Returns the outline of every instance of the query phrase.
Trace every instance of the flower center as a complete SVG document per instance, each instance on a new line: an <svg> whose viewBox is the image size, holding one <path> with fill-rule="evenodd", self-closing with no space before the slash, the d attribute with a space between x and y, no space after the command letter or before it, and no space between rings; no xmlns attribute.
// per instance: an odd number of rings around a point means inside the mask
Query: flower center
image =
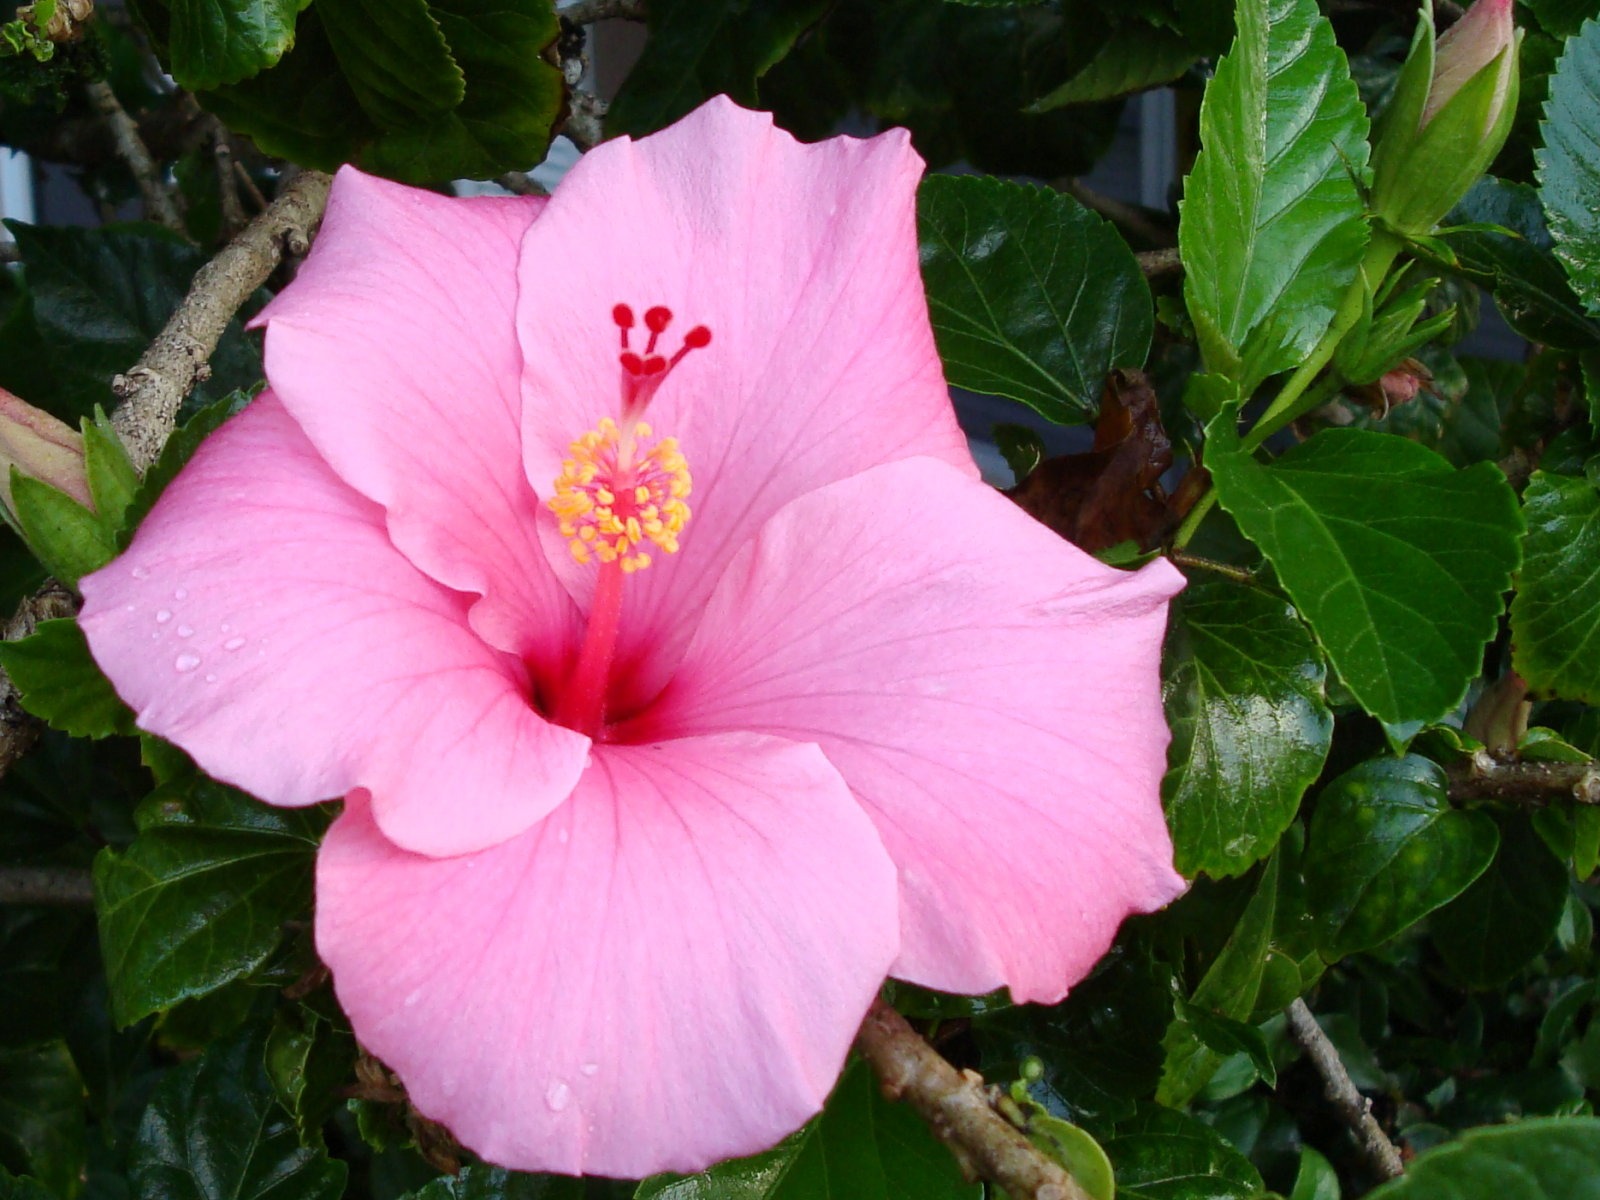
<svg viewBox="0 0 1600 1200"><path fill-rule="evenodd" d="M643 314L648 337L641 353L630 345L636 319L630 306L617 304L611 316L620 333L621 403L617 418L609 417L571 443L549 502L577 562L600 564L584 640L552 714L556 722L598 738L602 732L620 619L623 577L651 565L646 543L665 553L675 553L691 512L686 502L693 486L688 465L674 437L652 442L653 431L641 418L660 385L685 356L710 344L711 332L704 326L691 327L670 359L657 352L658 341L674 319L670 309L656 305Z"/></svg>

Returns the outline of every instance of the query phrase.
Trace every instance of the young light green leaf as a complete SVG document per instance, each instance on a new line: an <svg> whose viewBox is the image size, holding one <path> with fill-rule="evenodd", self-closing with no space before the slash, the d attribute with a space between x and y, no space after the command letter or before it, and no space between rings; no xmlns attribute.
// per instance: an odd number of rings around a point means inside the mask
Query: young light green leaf
<svg viewBox="0 0 1600 1200"><path fill-rule="evenodd" d="M1169 770L1163 782L1163 797L1174 840L1177 869L1188 877L1203 872L1216 876L1239 874L1270 851L1294 817L1304 791L1319 774L1331 740L1332 718L1323 696L1325 670L1313 640L1286 602L1266 591L1225 581L1194 582L1174 603L1164 658L1164 699L1173 737L1168 752Z"/></svg>
<svg viewBox="0 0 1600 1200"><path fill-rule="evenodd" d="M1589 479L1540 471L1533 474L1523 496L1527 531L1524 541L1524 562L1511 610L1514 666L1534 691L1600 705L1600 492Z"/></svg>
<svg viewBox="0 0 1600 1200"><path fill-rule="evenodd" d="M70 497L41 481L23 475L13 466L11 470L11 498L16 521L29 548L44 566L65 585L75 586L79 578L107 564L117 552L114 534L98 516Z"/></svg>
<svg viewBox="0 0 1600 1200"><path fill-rule="evenodd" d="M1595 112L1600 109L1600 20L1590 19L1575 38L1568 40L1551 82L1541 130L1543 145L1536 153L1541 201L1548 216L1557 254L1566 268L1574 289L1592 314L1600 316L1600 145L1595 136Z"/></svg>
<svg viewBox="0 0 1600 1200"><path fill-rule="evenodd" d="M1314 0L1242 0L1237 9L1238 36L1207 88L1200 116L1202 149L1185 184L1179 233L1187 303L1208 369L1242 382L1246 394L1267 376L1295 365L1326 331L1344 290L1355 277L1368 236L1363 204L1354 177L1366 164L1368 122L1344 55Z"/></svg>
<svg viewBox="0 0 1600 1200"><path fill-rule="evenodd" d="M209 1048L202 1057L168 1072L154 1092L140 1122L128 1171L135 1195L173 1200L337 1200L343 1193L347 1170L343 1162L330 1159L324 1151L302 1146L287 1112L279 1106L263 1071L263 1032L248 1026L238 1034Z"/></svg>
<svg viewBox="0 0 1600 1200"><path fill-rule="evenodd" d="M1401 759L1382 758L1368 761L1339 777L1320 792L1304 860L1310 910L1315 916L1320 951L1330 961L1379 946L1463 892L1492 863L1499 837L1493 820L1485 813L1455 809L1449 802L1444 771L1431 761L1414 755Z"/></svg>
<svg viewBox="0 0 1600 1200"><path fill-rule="evenodd" d="M1294 1187L1287 1200L1341 1200L1341 1190L1336 1171L1324 1156L1310 1147L1302 1147Z"/></svg>
<svg viewBox="0 0 1600 1200"><path fill-rule="evenodd" d="M131 735L135 732L133 713L122 702L91 656L84 636L75 619L42 621L31 636L0 645L0 665L18 689L24 708L47 722L51 727L76 737L101 738L118 734Z"/></svg>
<svg viewBox="0 0 1600 1200"><path fill-rule="evenodd" d="M109 530L117 531L123 527L126 512L139 486L140 479L119 439L102 413L97 411L94 419L85 418L82 423L85 472L97 514Z"/></svg>
<svg viewBox="0 0 1600 1200"><path fill-rule="evenodd" d="M1429 925L1434 943L1456 976L1470 987L1502 985L1549 945L1563 912L1569 891L1567 863L1554 853L1524 814L1512 813L1496 819L1501 843L1489 868L1462 894L1435 914Z"/></svg>
<svg viewBox="0 0 1600 1200"><path fill-rule="evenodd" d="M1493 636L1520 553L1521 519L1514 494L1501 470L1488 462L1458 471L1436 453L1397 436L1350 429L1326 429L1265 466L1240 449L1231 409L1209 424L1206 458L1220 502L1272 563L1286 591L1313 630L1346 687L1366 710L1391 725L1436 719L1456 706L1480 668L1484 645Z"/></svg>
<svg viewBox="0 0 1600 1200"><path fill-rule="evenodd" d="M983 1185L966 1183L952 1155L936 1140L924 1121L908 1106L889 1103L882 1095L870 1068L858 1060L846 1071L820 1115L773 1150L753 1157L725 1162L701 1174L685 1177L659 1176L640 1185L635 1200L979 1200Z"/></svg>
<svg viewBox="0 0 1600 1200"><path fill-rule="evenodd" d="M1419 1156L1407 1166L1406 1173L1367 1194L1370 1200L1600 1200L1600 1118L1584 1117L1525 1119L1510 1125L1472 1130Z"/></svg>
<svg viewBox="0 0 1600 1200"><path fill-rule="evenodd" d="M139 837L122 853L107 848L96 858L94 875L103 951L115 1019L122 1026L246 976L264 963L281 942L284 921L304 917L310 908L313 859L325 818L316 810L270 808L237 791L197 775L159 787L139 806Z"/></svg>
<svg viewBox="0 0 1600 1200"><path fill-rule="evenodd" d="M1093 419L1107 374L1115 367L1143 367L1154 327L1150 291L1129 248L1114 228L1065 194L988 177L929 176L918 191L918 211L922 269L937 344L949 381L958 387L1019 400L1055 422L1080 423Z"/></svg>

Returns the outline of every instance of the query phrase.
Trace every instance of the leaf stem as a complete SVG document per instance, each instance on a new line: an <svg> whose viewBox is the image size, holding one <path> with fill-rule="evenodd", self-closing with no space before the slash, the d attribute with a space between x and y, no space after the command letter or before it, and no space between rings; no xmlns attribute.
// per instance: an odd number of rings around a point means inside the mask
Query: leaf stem
<svg viewBox="0 0 1600 1200"><path fill-rule="evenodd" d="M1213 484L1194 504L1174 535L1172 545L1175 550L1182 550L1192 538L1207 515L1217 502L1217 494Z"/></svg>

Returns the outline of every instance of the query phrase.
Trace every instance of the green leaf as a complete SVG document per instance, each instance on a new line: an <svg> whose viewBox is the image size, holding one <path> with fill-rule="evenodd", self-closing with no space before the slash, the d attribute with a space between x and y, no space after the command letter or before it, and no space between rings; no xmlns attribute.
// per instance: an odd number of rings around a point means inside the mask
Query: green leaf
<svg viewBox="0 0 1600 1200"><path fill-rule="evenodd" d="M403 1200L583 1200L587 1193L583 1179L516 1172L484 1164L469 1166L456 1175L439 1177L418 1190L407 1195Z"/></svg>
<svg viewBox="0 0 1600 1200"><path fill-rule="evenodd" d="M121 530L127 509L139 485L140 479L117 435L112 431L109 420L98 412L93 420L85 418L82 423L82 435L85 454L84 467L95 509L102 523L110 530Z"/></svg>
<svg viewBox="0 0 1600 1200"><path fill-rule="evenodd" d="M1400 759L1382 758L1368 761L1345 773L1321 791L1311 825L1305 865L1309 904L1316 921L1319 949L1330 962L1357 952L1376 948L1463 892L1492 863L1499 837L1493 820L1483 812L1456 810L1449 802L1444 772L1437 764L1415 755Z"/></svg>
<svg viewBox="0 0 1600 1200"><path fill-rule="evenodd" d="M1428 1151L1409 1163L1405 1174L1368 1193L1368 1200L1596 1200L1600 1197L1600 1120L1592 1117L1528 1119L1504 1127L1471 1129L1455 1140Z"/></svg>
<svg viewBox="0 0 1600 1200"><path fill-rule="evenodd" d="M1040 464L1045 454L1045 446L1042 437L1034 430L1014 424L1000 423L993 427L993 437L997 448L1013 473L1014 480L1018 485Z"/></svg>
<svg viewBox="0 0 1600 1200"><path fill-rule="evenodd" d="M296 46L275 68L241 84L206 93L204 102L233 128L249 134L264 150L327 170L347 161L407 183L436 183L460 177L485 178L538 164L547 150L551 128L562 109L566 95L559 71L542 56L560 30L549 0L430 0L422 9L408 8L403 31L387 29L389 7L374 0L320 0L301 17ZM419 93L410 65L418 64L429 81ZM447 87L460 101L443 107ZM445 68L447 60L459 68L459 77ZM447 58L438 58L441 37Z"/></svg>
<svg viewBox="0 0 1600 1200"><path fill-rule="evenodd" d="M701 1174L687 1177L658 1176L639 1185L637 1200L979 1200L983 1185L965 1183L954 1159L911 1108L884 1100L870 1068L858 1060L848 1068L819 1116L773 1150L753 1157L724 1162Z"/></svg>
<svg viewBox="0 0 1600 1200"><path fill-rule="evenodd" d="M74 619L42 621L31 636L0 645L0 665L18 688L24 707L56 729L76 737L101 738L117 734L131 736L135 731L133 713L127 708L93 660L81 628Z"/></svg>
<svg viewBox="0 0 1600 1200"><path fill-rule="evenodd" d="M1202 149L1185 184L1179 233L1187 303L1208 369L1242 382L1246 393L1267 376L1297 364L1328 328L1344 288L1354 279L1368 238L1362 200L1353 177L1367 163L1367 119L1343 53L1313 0L1242 0L1237 10L1238 36L1205 92L1200 119Z"/></svg>
<svg viewBox="0 0 1600 1200"><path fill-rule="evenodd" d="M1116 1168L1117 1200L1256 1200L1264 1186L1256 1168L1218 1133L1197 1119L1169 1109L1153 1106L1145 1109L1135 1121L1119 1125L1115 1136L1102 1143Z"/></svg>
<svg viewBox="0 0 1600 1200"><path fill-rule="evenodd" d="M1543 146L1536 154L1541 201L1549 218L1556 254L1568 271L1573 287L1591 314L1600 315L1600 163L1600 143L1596 142L1594 115L1600 108L1600 21L1590 19L1578 36L1568 41L1552 77L1541 131Z"/></svg>
<svg viewBox="0 0 1600 1200"><path fill-rule="evenodd" d="M1134 93L1172 81L1184 73L1201 55L1194 41L1173 30L1140 25L1116 29L1086 67L1030 105L1028 112L1042 112L1068 105L1094 102Z"/></svg>
<svg viewBox="0 0 1600 1200"><path fill-rule="evenodd" d="M1046 189L977 176L928 176L918 191L922 270L937 344L949 381L956 386L1019 400L1057 423L1079 423L1092 419L1108 372L1115 367L1142 368L1154 328L1150 293L1131 251L1115 229L1068 196Z"/></svg>
<svg viewBox="0 0 1600 1200"><path fill-rule="evenodd" d="M1265 1035L1254 1025L1220 1016L1194 1004L1180 1002L1179 1016L1202 1045L1224 1058L1235 1055L1243 1055L1248 1059L1257 1076L1271 1088L1276 1085L1276 1070Z"/></svg>
<svg viewBox="0 0 1600 1200"><path fill-rule="evenodd" d="M347 1169L343 1162L328 1159L324 1151L303 1147L287 1114L279 1107L264 1075L262 1031L249 1027L231 1039L214 1045L200 1058L171 1071L157 1087L139 1125L128 1174L136 1195L171 1200L337 1200L343 1193Z"/></svg>
<svg viewBox="0 0 1600 1200"><path fill-rule="evenodd" d="M61 385L61 408L78 416L92 415L95 404L110 405L112 377L131 369L184 297L196 270L208 260L207 252L159 226L139 224L90 229L28 226L7 222L22 255L39 335L48 349ZM236 320L230 322L209 362L212 374L193 388L190 404L212 403L232 390L256 383L262 376L261 359ZM241 315L247 318L267 299L262 290L246 305Z"/></svg>
<svg viewBox="0 0 1600 1200"><path fill-rule="evenodd" d="M239 792L197 775L155 789L139 808L139 835L125 851L103 850L94 863L102 946L116 1020L121 1026L249 975L266 961L281 941L284 921L305 917L310 907L313 858L325 820L318 810L285 810L268 807Z"/></svg>
<svg viewBox="0 0 1600 1200"><path fill-rule="evenodd" d="M302 1144L319 1145L322 1127L342 1100L338 1093L352 1075L357 1048L352 1034L303 1005L278 1011L265 1045L265 1067L281 1102L293 1117Z"/></svg>
<svg viewBox="0 0 1600 1200"><path fill-rule="evenodd" d="M16 1178L0 1166L0 1200L60 1200L59 1196L47 1188L35 1178L29 1177Z"/></svg>
<svg viewBox="0 0 1600 1200"><path fill-rule="evenodd" d="M1320 773L1332 736L1332 718L1323 696L1325 670L1312 638L1285 601L1264 590L1229 581L1192 582L1173 605L1165 654L1163 694L1173 738L1168 751L1169 768L1162 789L1179 871L1190 878L1202 871L1216 876L1237 875L1270 851L1296 814L1302 794Z"/></svg>
<svg viewBox="0 0 1600 1200"><path fill-rule="evenodd" d="M81 1189L86 1149L85 1111L82 1082L65 1042L53 1041L31 1047L0 1050L0 1168L34 1176L57 1198L76 1196Z"/></svg>
<svg viewBox="0 0 1600 1200"><path fill-rule="evenodd" d="M1515 668L1534 691L1600 705L1600 549L1600 493L1589 479L1535 471L1523 496L1527 532L1524 541L1524 562L1511 610Z"/></svg>
<svg viewBox="0 0 1600 1200"><path fill-rule="evenodd" d="M29 548L44 566L63 583L73 587L81 577L105 565L117 552L114 534L98 516L72 498L43 482L21 474L13 465L10 469L11 498L16 522Z"/></svg>
<svg viewBox="0 0 1600 1200"><path fill-rule="evenodd" d="M1578 33L1586 19L1595 17L1600 10L1600 5L1594 0L1529 0L1526 6L1533 14L1544 31L1557 38L1566 39ZM1524 63L1523 73L1525 80L1529 69Z"/></svg>
<svg viewBox="0 0 1600 1200"><path fill-rule="evenodd" d="M1324 1156L1310 1147L1301 1147L1299 1165L1293 1190L1287 1200L1341 1200L1341 1191L1337 1174L1332 1166Z"/></svg>
<svg viewBox="0 0 1600 1200"><path fill-rule="evenodd" d="M276 63L293 44L296 16L311 0L170 0L170 68L174 78L187 89L204 89L241 81Z"/></svg>
<svg viewBox="0 0 1600 1200"><path fill-rule="evenodd" d="M1505 983L1549 945L1563 912L1569 889L1567 864L1552 851L1525 816L1515 813L1496 818L1500 833L1500 845L1491 865L1466 891L1437 913L1430 923L1434 943L1456 976L1470 987L1490 987Z"/></svg>
<svg viewBox="0 0 1600 1200"><path fill-rule="evenodd" d="M1025 1132L1030 1142L1064 1167L1090 1200L1114 1200L1115 1190L1114 1168L1104 1150L1087 1130L1041 1110L1029 1114Z"/></svg>
<svg viewBox="0 0 1600 1200"><path fill-rule="evenodd" d="M1437 454L1399 437L1350 429L1326 429L1264 466L1240 450L1232 410L1210 423L1206 457L1222 505L1270 560L1290 597L1309 624L1345 685L1364 709L1388 724L1435 720L1455 707L1481 668L1483 648L1494 633L1519 555L1520 514L1505 475L1491 463L1458 470Z"/></svg>
<svg viewBox="0 0 1600 1200"><path fill-rule="evenodd" d="M762 4L745 0L653 0L648 9L649 39L611 106L605 123L608 134L644 135L660 129L683 116L711 96L724 92L746 106L756 106L758 80L790 52L798 38L829 8L827 0L767 0Z"/></svg>

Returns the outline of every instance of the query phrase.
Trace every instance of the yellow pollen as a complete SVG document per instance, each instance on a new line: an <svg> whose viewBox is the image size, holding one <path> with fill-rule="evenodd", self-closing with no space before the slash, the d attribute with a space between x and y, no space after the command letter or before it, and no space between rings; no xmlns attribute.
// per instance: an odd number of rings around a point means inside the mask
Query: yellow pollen
<svg viewBox="0 0 1600 1200"><path fill-rule="evenodd" d="M548 504L558 519L576 562L619 562L623 571L630 574L651 564L652 558L642 547L648 542L666 553L675 553L691 511L684 501L692 489L691 475L675 438L669 437L646 449L651 429L640 421L627 434L608 417L572 443Z"/></svg>

